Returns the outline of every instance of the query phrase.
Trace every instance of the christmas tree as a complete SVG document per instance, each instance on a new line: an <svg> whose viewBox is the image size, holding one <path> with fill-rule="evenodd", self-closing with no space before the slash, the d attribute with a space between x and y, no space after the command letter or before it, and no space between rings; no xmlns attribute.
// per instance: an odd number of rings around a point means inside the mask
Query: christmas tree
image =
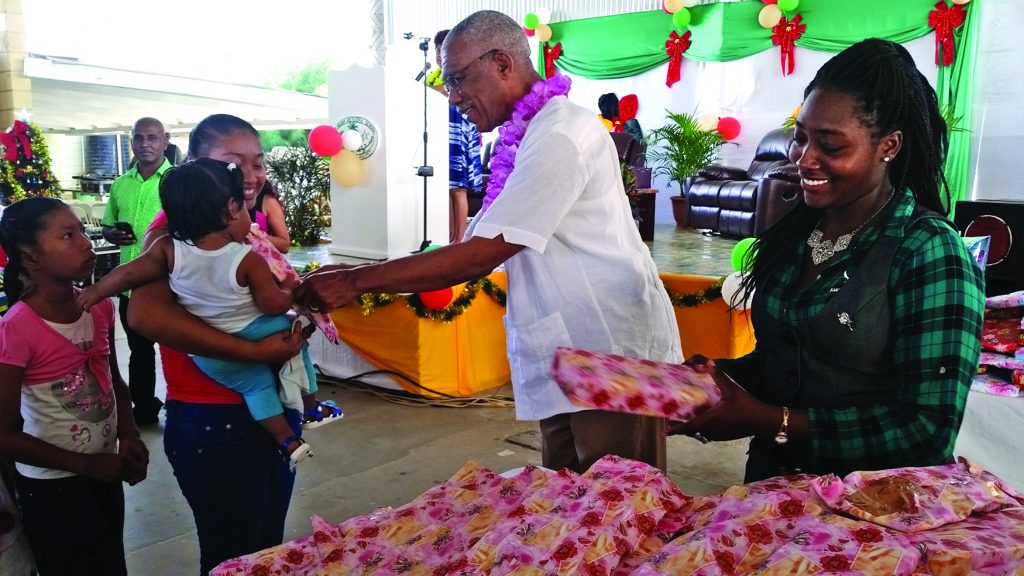
<svg viewBox="0 0 1024 576"><path fill-rule="evenodd" d="M40 130L32 124L17 119L10 130L5 133L0 133L0 196L0 203L7 205L28 196L60 196L60 186L52 171L50 157L46 143Z"/></svg>

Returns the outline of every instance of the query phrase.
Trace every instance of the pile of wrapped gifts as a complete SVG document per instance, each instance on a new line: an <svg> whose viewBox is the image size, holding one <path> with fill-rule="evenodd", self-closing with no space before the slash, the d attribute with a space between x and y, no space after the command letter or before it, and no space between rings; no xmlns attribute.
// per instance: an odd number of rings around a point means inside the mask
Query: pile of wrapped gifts
<svg viewBox="0 0 1024 576"><path fill-rule="evenodd" d="M845 477L804 475L776 478L731 488L721 494L692 498L680 492L663 473L642 463L608 456L581 475L529 467L507 478L470 461L445 483L433 487L403 507L382 509L335 525L314 516L312 536L223 563L212 572L213 576L298 574L319 575L519 575L646 575L808 574L823 573L915 575L990 574L1024 574L1024 498L990 474L962 464L853 473Z"/></svg>
<svg viewBox="0 0 1024 576"><path fill-rule="evenodd" d="M1024 396L1024 290L1010 294L987 298L981 345L982 349L979 370L971 389L993 394L1007 396Z"/></svg>

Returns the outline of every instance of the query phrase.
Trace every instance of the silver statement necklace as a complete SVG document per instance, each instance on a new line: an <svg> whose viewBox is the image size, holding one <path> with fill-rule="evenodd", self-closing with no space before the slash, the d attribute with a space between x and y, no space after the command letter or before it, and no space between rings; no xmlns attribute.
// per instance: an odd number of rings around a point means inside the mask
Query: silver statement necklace
<svg viewBox="0 0 1024 576"><path fill-rule="evenodd" d="M851 232L840 236L835 241L823 240L823 234L820 229L821 219L817 223L815 228L807 240L806 245L812 249L811 256L814 265L819 265L829 260L839 253L848 248L854 236L878 215L888 204L894 196L894 188L892 188L888 199L874 213Z"/></svg>

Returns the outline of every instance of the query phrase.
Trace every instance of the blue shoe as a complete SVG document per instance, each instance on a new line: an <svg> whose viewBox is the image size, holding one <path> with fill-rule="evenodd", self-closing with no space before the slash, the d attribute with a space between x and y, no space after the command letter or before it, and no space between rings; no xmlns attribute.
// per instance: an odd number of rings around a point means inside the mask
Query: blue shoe
<svg viewBox="0 0 1024 576"><path fill-rule="evenodd" d="M340 406L332 400L325 400L321 401L317 401L315 406L304 413L303 418L302 428L308 430L314 429L331 423L339 421L344 417L344 413Z"/></svg>

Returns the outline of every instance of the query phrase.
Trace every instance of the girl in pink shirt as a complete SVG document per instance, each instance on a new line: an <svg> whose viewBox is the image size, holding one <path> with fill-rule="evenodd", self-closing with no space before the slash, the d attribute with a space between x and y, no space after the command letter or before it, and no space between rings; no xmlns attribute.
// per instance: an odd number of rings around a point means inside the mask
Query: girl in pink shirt
<svg viewBox="0 0 1024 576"><path fill-rule="evenodd" d="M52 198L32 197L8 206L0 220L0 243L10 259L4 271L4 286L11 308L0 321L0 458L16 461L16 485L26 533L41 575L126 574L123 543L124 498L121 482L135 484L145 479L149 456L133 418L127 388L117 371L113 343L114 308L109 299L84 314L76 304L73 281L91 278L96 258L81 221L62 201Z"/></svg>

